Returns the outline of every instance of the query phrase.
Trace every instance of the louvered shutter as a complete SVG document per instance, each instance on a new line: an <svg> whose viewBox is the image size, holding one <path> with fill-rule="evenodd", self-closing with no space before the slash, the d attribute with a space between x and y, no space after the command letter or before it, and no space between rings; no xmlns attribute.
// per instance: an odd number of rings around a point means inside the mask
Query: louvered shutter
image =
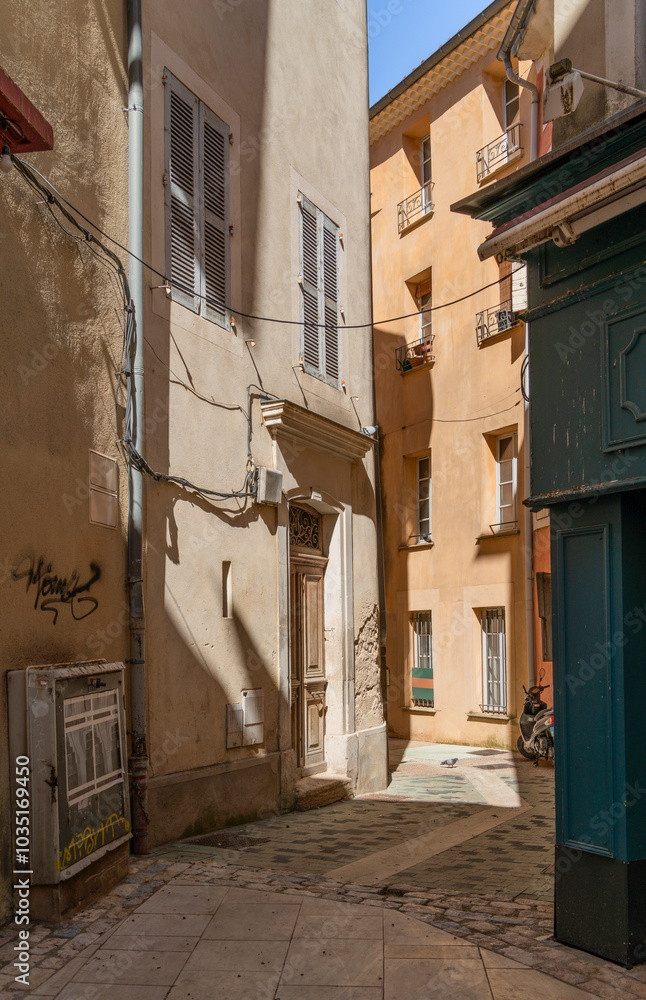
<svg viewBox="0 0 646 1000"><path fill-rule="evenodd" d="M165 142L166 166L166 245L173 299L196 311L199 302L194 295L199 285L197 269L196 247L197 227L196 222L197 194L199 185L196 155L199 141L198 124L198 102L196 97L169 73L167 73L166 102L166 131Z"/></svg>
<svg viewBox="0 0 646 1000"><path fill-rule="evenodd" d="M200 247L201 294L205 297L202 301L202 313L224 326L227 320L227 306L229 282L229 262L228 245L229 241L228 196L227 184L229 143L227 126L209 109L201 105L201 181L202 201Z"/></svg>
<svg viewBox="0 0 646 1000"><path fill-rule="evenodd" d="M339 308L338 297L338 229L326 216L322 215L323 257L323 291L325 324L324 341L325 379L333 385L338 385L340 367L339 362L339 348L338 325Z"/></svg>
<svg viewBox="0 0 646 1000"><path fill-rule="evenodd" d="M300 212L301 245L302 307L303 330L302 337L302 353L304 370L311 374L321 376L321 359L319 319L319 241L318 210L301 195Z"/></svg>
<svg viewBox="0 0 646 1000"><path fill-rule="evenodd" d="M527 289L527 263L512 262L512 311L517 312L526 310L528 306Z"/></svg>

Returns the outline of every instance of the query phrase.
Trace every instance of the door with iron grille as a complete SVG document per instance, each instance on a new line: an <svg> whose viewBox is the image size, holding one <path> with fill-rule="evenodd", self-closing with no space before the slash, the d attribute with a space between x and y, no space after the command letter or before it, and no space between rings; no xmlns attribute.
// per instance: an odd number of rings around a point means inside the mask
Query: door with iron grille
<svg viewBox="0 0 646 1000"><path fill-rule="evenodd" d="M290 649L292 734L293 745L297 752L298 765L302 774L311 774L325 769L324 739L325 729L326 696L324 610L324 575L327 562L321 550L320 515L304 508L290 507L290 601L291 623Z"/></svg>

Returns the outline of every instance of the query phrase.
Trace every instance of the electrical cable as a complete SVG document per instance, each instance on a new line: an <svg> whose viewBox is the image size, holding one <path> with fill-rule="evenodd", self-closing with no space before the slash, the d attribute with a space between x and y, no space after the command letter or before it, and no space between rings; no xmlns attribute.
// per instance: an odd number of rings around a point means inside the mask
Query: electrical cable
<svg viewBox="0 0 646 1000"><path fill-rule="evenodd" d="M520 379L520 390L526 403L530 401L529 395L526 391L525 384L526 386L526 375L529 363L529 355L526 355L521 366Z"/></svg>
<svg viewBox="0 0 646 1000"><path fill-rule="evenodd" d="M158 270L141 258L130 252L128 248L107 233L86 216L63 196L46 177L30 164L26 164L14 155L12 158L14 162L35 172L58 198L97 232L142 265L153 274L162 279L165 285L170 288L175 287L196 298L212 303L213 299L171 280L162 272ZM383 326L411 318L417 317L421 314L431 313L460 303L496 285L524 268L524 263L514 269L503 279L499 278L454 300L424 309L379 321L357 324L350 324L338 326L340 330L366 329L372 327ZM243 312L224 305L233 315L241 318L276 324L303 326L303 321L262 316ZM309 328L327 328L325 323L308 323Z"/></svg>
<svg viewBox="0 0 646 1000"><path fill-rule="evenodd" d="M108 259L101 262L112 267L118 276L122 290L124 305L124 332L120 365L117 374L115 394L115 429L118 443L126 453L128 463L144 472L156 481L173 483L212 500L251 498L257 495L256 468L252 458L248 459L246 473L242 489L237 491L221 491L199 486L185 478L161 473L154 470L135 447L132 441L132 421L133 417L131 364L137 325L126 272L118 255L82 226L59 201L54 189L39 171L14 156L13 161L19 173L34 192L44 197L48 210L64 234L79 244L86 244L97 257L101 259L95 248L99 248ZM126 377L127 383L123 436L119 434L118 421L118 401L122 375ZM52 205L56 206L70 224L78 230L81 236L77 236L63 225L53 210ZM33 169L52 190L45 188L32 174ZM63 198L61 199L74 211L74 207ZM124 369L124 359L128 363Z"/></svg>
<svg viewBox="0 0 646 1000"><path fill-rule="evenodd" d="M519 399L515 404L497 412L482 415L477 417L467 418L443 419L435 417L431 418L434 422L449 423L457 423L472 422L482 420L508 412L517 406L522 402Z"/></svg>

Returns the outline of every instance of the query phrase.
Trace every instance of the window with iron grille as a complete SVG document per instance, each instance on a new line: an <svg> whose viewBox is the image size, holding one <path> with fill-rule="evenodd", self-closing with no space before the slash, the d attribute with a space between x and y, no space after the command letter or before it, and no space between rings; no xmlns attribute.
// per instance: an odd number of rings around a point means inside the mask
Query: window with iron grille
<svg viewBox="0 0 646 1000"><path fill-rule="evenodd" d="M418 707L434 707L434 693L432 643L432 624L430 611L417 611L411 613L411 623L413 635L412 697L412 704Z"/></svg>
<svg viewBox="0 0 646 1000"><path fill-rule="evenodd" d="M300 282L302 305L302 343L301 348L303 368L308 373L336 387L340 385L340 362L338 329L339 319L339 231L337 226L319 209L303 195L299 193L300 217Z"/></svg>
<svg viewBox="0 0 646 1000"><path fill-rule="evenodd" d="M505 612L503 608L488 608L480 611L481 638L482 644L482 676L483 702L480 707L483 712L498 714L506 714L507 706L506 653Z"/></svg>
<svg viewBox="0 0 646 1000"><path fill-rule="evenodd" d="M229 127L166 69L165 108L165 158L166 272L170 279L172 299L222 326L228 325L229 276L230 272L229 225Z"/></svg>

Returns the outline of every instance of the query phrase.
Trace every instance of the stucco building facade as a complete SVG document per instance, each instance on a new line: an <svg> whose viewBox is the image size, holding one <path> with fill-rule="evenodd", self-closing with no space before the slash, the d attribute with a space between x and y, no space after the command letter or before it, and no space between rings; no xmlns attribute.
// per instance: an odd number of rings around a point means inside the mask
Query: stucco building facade
<svg viewBox="0 0 646 1000"><path fill-rule="evenodd" d="M321 11L287 0L240 5L190 1L179 16L171 2L112 3L88 22L84 5L2 2L4 19L15 26L3 48L4 67L53 128L55 150L24 157L70 202L72 215L117 255L113 262L61 216L60 204L34 196L15 167L0 189L7 225L2 244L6 396L11 419L2 447L13 488L5 518L3 671L91 661L75 694L92 703L112 662L125 707L111 750L123 797L123 815L101 863L106 881L115 877L127 855L133 822L137 849L293 807L300 777L331 776L353 793L381 788L388 781L380 667L374 441L360 429L374 425L370 284L366 12L359 0ZM80 856L58 858L76 892L54 890L42 907L54 915L98 888L94 840L72 830ZM11 802L15 790L3 766L1 785L3 894L0 920L11 913ZM57 824L71 815L72 749L54 761L57 785L46 789ZM2 682L2 760L10 758L6 734L22 696ZM43 576L68 580L72 598L46 607ZM138 779L132 818L127 807L128 754ZM53 703L70 676L42 674ZM37 41L44 20L57 32L57 53ZM100 818L101 802L79 790L74 803ZM132 300L124 302L121 266L129 277ZM82 736L102 746L96 723ZM93 51L93 73L82 54ZM27 708L35 701L27 680Z"/></svg>
<svg viewBox="0 0 646 1000"><path fill-rule="evenodd" d="M524 379L526 282L523 267L478 260L477 247L487 229L450 213L451 203L517 170L530 158L531 94L508 78L498 55L515 4L494 2L371 109L371 169L375 362L384 514L389 728L400 737L482 745L515 747L524 686L551 668L540 647L533 657L535 602L532 555L534 527L521 502L527 493ZM514 71L542 87L542 67L514 60ZM538 122L538 145L549 147L551 129Z"/></svg>

